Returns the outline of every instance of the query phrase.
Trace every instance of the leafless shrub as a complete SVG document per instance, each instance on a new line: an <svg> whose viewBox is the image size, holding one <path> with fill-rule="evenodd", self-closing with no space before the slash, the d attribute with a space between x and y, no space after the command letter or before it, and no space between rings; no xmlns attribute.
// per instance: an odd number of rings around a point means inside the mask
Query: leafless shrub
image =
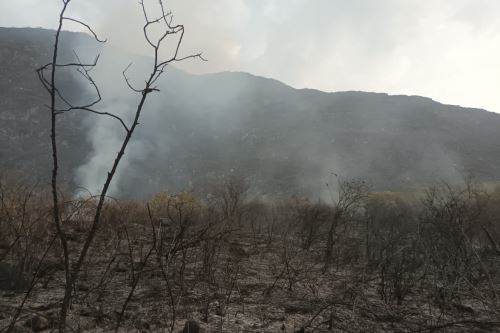
<svg viewBox="0 0 500 333"><path fill-rule="evenodd" d="M307 199L303 199L295 197L289 201L290 209L294 215L291 218L293 227L296 231L298 237L302 248L306 250L310 249L312 245L318 241L331 215L331 207L328 206L320 202L314 203Z"/></svg>
<svg viewBox="0 0 500 333"><path fill-rule="evenodd" d="M495 276L497 270L495 262L488 262L488 257L482 256L486 244L483 231L484 221L487 220L486 209L489 196L472 182L468 182L462 187L455 187L445 184L439 187L434 187L428 190L423 201L423 213L421 217L422 241L433 270L434 285L436 289L435 294L440 296L435 300L440 304L447 305L458 299L459 301L463 292L471 287L479 291L486 286L490 295L489 299L493 308L497 308L498 298L498 291L496 287Z"/></svg>
<svg viewBox="0 0 500 333"><path fill-rule="evenodd" d="M425 277L426 271L424 261L421 255L420 238L415 208L413 207L411 198L405 198L395 193L378 193L370 195L367 201L365 215L365 251L368 267L375 270L379 277L379 283L378 292L385 303L394 303L401 305L407 296L411 293L418 282Z"/></svg>
<svg viewBox="0 0 500 333"><path fill-rule="evenodd" d="M10 182L0 180L0 246L2 251L0 253L0 263L10 258L9 263L13 265L12 272L16 275L12 277L11 282L15 284L10 287L17 289L22 289L26 287L26 282L33 273L35 268L39 263L41 254L40 249L45 248L50 241L52 228L50 228L49 219L50 216L47 203L43 194L37 184L31 184L27 185L22 182Z"/></svg>
<svg viewBox="0 0 500 333"><path fill-rule="evenodd" d="M230 177L222 183L214 192L214 196L213 201L221 212L226 222L233 225L235 224L241 226L242 219L244 213L243 206L247 197L250 186L245 179L236 177Z"/></svg>
<svg viewBox="0 0 500 333"><path fill-rule="evenodd" d="M346 180L338 179L338 189L336 199L334 194L332 192L332 200L334 203L333 212L330 218L327 234L327 237L325 253L325 263L324 270L326 271L330 266L332 262L335 242L341 237L345 237L354 225L350 224L357 219L363 207L364 201L368 195L369 185L363 180L356 179Z"/></svg>

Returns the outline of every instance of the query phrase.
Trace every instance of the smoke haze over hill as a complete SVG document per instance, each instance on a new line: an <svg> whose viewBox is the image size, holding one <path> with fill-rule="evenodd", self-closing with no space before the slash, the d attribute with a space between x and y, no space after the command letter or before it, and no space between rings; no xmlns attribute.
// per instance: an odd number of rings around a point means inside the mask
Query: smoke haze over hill
<svg viewBox="0 0 500 333"><path fill-rule="evenodd" d="M493 143L499 140L500 116L485 111L444 105L424 97L352 92L326 93L315 90L297 90L278 81L237 72L228 72L204 75L193 75L171 68L160 83L161 91L149 100L138 131L125 155L125 160L113 185L113 193L128 196L147 196L159 190L194 190L207 193L212 185L230 176L245 178L260 194L277 195L300 193L316 197L325 195L325 183L332 181L332 173L347 177L361 177L371 181L376 189L408 190L441 180L456 182L469 172L484 180L497 180L500 176L497 159L500 154L499 147ZM85 120L77 131L68 138L80 142L64 156L70 172L67 176L76 184L94 192L99 189L117 149L117 143L124 134L118 122L93 115L82 115ZM138 99L126 86L120 72L133 60L129 75L132 83L141 82L151 60L108 48L103 50L99 65L94 74L104 97L101 110L114 112L127 118ZM50 31L26 29L3 29L1 38L4 42L15 35L19 49L7 51L18 53L19 73L4 67L8 77L26 78L17 85L23 87L33 80L32 67L46 60L30 53L32 47L50 48ZM35 99L15 99L14 86L7 85L2 116L7 118L42 105ZM77 44L68 43L63 51L70 55L73 47L81 51L82 57L88 57L98 51L88 37L68 34ZM31 112L24 129L36 132L44 114ZM90 89L73 77L67 84L76 91L92 93ZM14 146L30 139L14 136L3 141L18 138ZM23 162L19 152L8 153L18 156L12 166ZM41 87L33 87L34 91L41 91ZM82 93L82 99L91 97Z"/></svg>

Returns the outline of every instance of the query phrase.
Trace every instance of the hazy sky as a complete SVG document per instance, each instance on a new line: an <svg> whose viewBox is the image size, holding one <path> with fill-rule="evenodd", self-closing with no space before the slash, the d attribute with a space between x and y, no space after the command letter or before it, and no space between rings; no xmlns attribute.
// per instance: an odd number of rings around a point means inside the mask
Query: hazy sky
<svg viewBox="0 0 500 333"><path fill-rule="evenodd" d="M295 87L309 87L327 91L356 90L423 95L445 103L477 107L500 112L500 0L219 0L172 0L164 3L174 11L176 22L186 24L184 53L203 51L209 62L191 62L183 64L184 69L197 73L230 70L240 70L278 79ZM141 12L136 0L72 0L70 15L85 20L95 26L97 31L113 45L139 52L143 49ZM54 28L61 0L0 0L0 25L5 26L37 26ZM150 0L153 13L157 1ZM68 30L79 29L73 25L67 25Z"/></svg>

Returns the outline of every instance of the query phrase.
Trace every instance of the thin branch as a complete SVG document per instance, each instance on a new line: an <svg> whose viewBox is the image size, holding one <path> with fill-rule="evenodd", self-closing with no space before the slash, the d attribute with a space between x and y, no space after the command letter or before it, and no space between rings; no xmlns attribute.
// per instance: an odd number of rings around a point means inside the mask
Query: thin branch
<svg viewBox="0 0 500 333"><path fill-rule="evenodd" d="M165 12L164 5L163 6L163 1L159 1L159 3L162 13L162 17L165 23L169 29L172 29L171 25L173 20L173 16L171 11ZM170 15L170 21L166 21L168 20L165 18L169 17Z"/></svg>
<svg viewBox="0 0 500 333"><path fill-rule="evenodd" d="M137 89L132 86L126 74L126 73L128 70L132 65L132 63L130 63L122 72L122 74L127 85L131 90L138 93L142 93L142 90Z"/></svg>
<svg viewBox="0 0 500 333"><path fill-rule="evenodd" d="M90 74L89 75L90 70L96 66L100 56L99 53L96 57L94 61L94 65L89 69L82 65L81 61L78 55L75 51L73 51L75 56L80 64L78 68L77 66L77 71L83 75L90 83L94 88L97 95L97 97L95 101L85 106L89 108L95 105L101 101L102 99L100 91L96 83Z"/></svg>
<svg viewBox="0 0 500 333"><path fill-rule="evenodd" d="M103 115L111 117L119 121L126 132L129 132L129 128L125 123L122 118L112 113L99 111L93 109L88 107L82 106L84 107L77 106L75 107L71 107L67 109L62 110L58 110L58 114L64 113L77 110L87 111L88 112L100 115Z"/></svg>
<svg viewBox="0 0 500 333"><path fill-rule="evenodd" d="M181 61L192 58L197 58L203 61L208 61L207 59L202 56L202 53L198 53L198 54L191 55L180 58L176 58L171 61Z"/></svg>
<svg viewBox="0 0 500 333"><path fill-rule="evenodd" d="M81 24L82 25L87 28L90 33L94 36L95 40L101 43L104 43L108 40L106 39L102 40L98 38L98 36L97 35L89 25L79 20L68 17L62 17L62 19L70 21Z"/></svg>
<svg viewBox="0 0 500 333"><path fill-rule="evenodd" d="M71 66L75 67L79 66L80 67L93 67L97 64L95 63L91 64L73 63L66 63L64 64L56 64L56 67L71 67ZM98 55L97 58L99 57ZM51 63L50 65L52 65Z"/></svg>

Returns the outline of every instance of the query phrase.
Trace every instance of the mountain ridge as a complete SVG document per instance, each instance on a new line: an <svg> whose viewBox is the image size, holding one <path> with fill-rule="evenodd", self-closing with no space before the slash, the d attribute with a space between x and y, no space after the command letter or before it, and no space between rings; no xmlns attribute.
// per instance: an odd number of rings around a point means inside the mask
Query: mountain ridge
<svg viewBox="0 0 500 333"><path fill-rule="evenodd" d="M297 91L311 92L325 94L364 94L377 96L378 95L386 97L399 97L419 99L436 103L445 106L462 108L463 110L478 111L483 111L495 114L499 114L497 112L474 106L466 106L458 104L446 103L427 96L412 94L389 93L373 91L356 90L354 89L333 91L323 90L317 88L309 87L301 88L297 88L287 83L274 78L243 71L235 70L225 70L225 71L205 73L200 74L196 73L187 73L188 75L199 76L203 76L231 74L237 74L248 75L257 79L268 80L276 82Z"/></svg>
<svg viewBox="0 0 500 333"><path fill-rule="evenodd" d="M500 141L500 115L487 110L443 104L424 96L390 95L385 93L352 91L328 92L307 88L295 88L277 80L243 72L233 71L194 75L171 68L162 80L161 92L151 98L139 129L127 154L128 159L121 169L114 191L125 196L148 196L157 191L167 189L174 191L188 189L204 192L230 176L245 178L260 193L272 195L289 195L293 193L315 196L325 191L324 185L332 171L345 177L360 177L371 181L377 190L409 190L443 180L458 183L464 174L471 172L481 180L500 180L500 147L495 143ZM0 28L0 71L4 74L0 83L0 118L4 124L0 126L0 157L2 170L26 170L43 179L50 167L47 120L42 111L48 97L35 79L33 69L46 62L52 44L50 30ZM63 162L62 180L96 190L105 172L106 158L114 154L113 148L104 149L103 139L119 139L117 128L102 120L76 113L60 118L61 155ZM119 112L126 112L135 101L128 95L112 92L117 83L98 71L105 89L111 90L111 97L101 106ZM104 48L102 68L120 73L122 63L134 58L137 69L146 68L147 58L128 54L112 55L107 61ZM73 48L88 47L91 38L82 33L65 32L61 59L71 59ZM61 80L74 98L81 98L87 91L84 85L68 73L61 73Z"/></svg>
<svg viewBox="0 0 500 333"><path fill-rule="evenodd" d="M466 106L458 104L445 103L427 96L412 94L400 94L398 93L392 94L384 92L357 90L354 89L334 91L322 90L318 88L311 87L297 88L278 79L248 72L237 70L224 70L224 71L204 73L195 73L183 72L189 75L196 76L203 76L231 74L239 74L251 76L251 77L260 79L273 81L295 90L302 91L312 91L327 94L361 93L363 94L382 95L389 97L401 97L420 98L425 100L429 100L436 103L447 106L458 107L464 109L482 111L498 114L497 112L485 109L485 108L470 106ZM41 27L0 27L0 32L4 30L24 32L39 32L43 34L51 33L55 34L55 30ZM71 35L71 41L75 36L87 42L93 42L92 36L85 32L63 30L62 33L67 36ZM136 54L129 54L135 57L149 58L148 56Z"/></svg>

